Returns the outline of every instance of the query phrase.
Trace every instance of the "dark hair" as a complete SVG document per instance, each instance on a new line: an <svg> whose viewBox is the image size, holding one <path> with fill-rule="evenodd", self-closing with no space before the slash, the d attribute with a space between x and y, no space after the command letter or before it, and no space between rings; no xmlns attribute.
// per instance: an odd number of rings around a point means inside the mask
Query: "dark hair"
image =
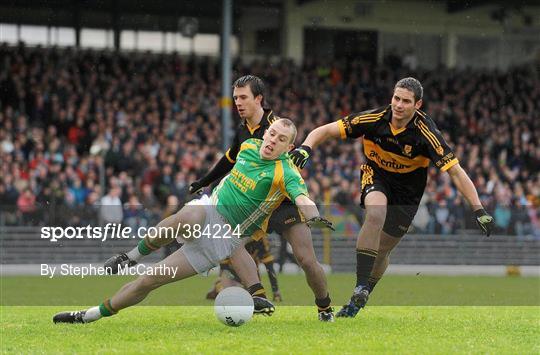
<svg viewBox="0 0 540 355"><path fill-rule="evenodd" d="M265 103L264 102L265 86L263 81L259 77L252 75L246 75L237 79L233 84L233 89L237 87L244 87L249 86L254 96L262 95L263 97L261 104Z"/></svg>
<svg viewBox="0 0 540 355"><path fill-rule="evenodd" d="M395 88L403 88L413 92L415 100L415 102L422 99L423 97L423 88L420 82L420 81L415 78L411 77L407 77L400 80L396 83Z"/></svg>

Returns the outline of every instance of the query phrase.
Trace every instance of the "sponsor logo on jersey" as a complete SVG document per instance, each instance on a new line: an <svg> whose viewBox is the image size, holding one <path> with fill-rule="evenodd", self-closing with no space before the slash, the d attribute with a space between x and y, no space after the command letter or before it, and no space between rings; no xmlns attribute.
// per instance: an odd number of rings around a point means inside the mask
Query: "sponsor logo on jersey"
<svg viewBox="0 0 540 355"><path fill-rule="evenodd" d="M369 158L376 161L377 162L379 166L384 167L391 168L397 170L406 169L411 167L411 165L407 165L394 161L390 161L386 160L379 156L379 154L373 150L369 153Z"/></svg>
<svg viewBox="0 0 540 355"><path fill-rule="evenodd" d="M364 137L364 151L366 158L376 163L382 169L390 172L399 173L408 173L420 168L427 168L429 164L429 159L421 155L413 158L412 156L413 152L413 145L410 145L410 150L409 154L405 154L405 147L401 146L399 154L394 153L386 150L368 138Z"/></svg>

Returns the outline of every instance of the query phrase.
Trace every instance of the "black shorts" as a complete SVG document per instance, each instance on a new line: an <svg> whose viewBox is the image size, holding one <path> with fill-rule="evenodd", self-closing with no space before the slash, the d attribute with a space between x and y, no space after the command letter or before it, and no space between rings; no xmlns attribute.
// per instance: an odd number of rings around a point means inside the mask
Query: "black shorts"
<svg viewBox="0 0 540 355"><path fill-rule="evenodd" d="M364 207L364 200L367 194L373 191L378 191L384 193L388 201L387 210L383 231L389 235L400 239L408 230L417 212L421 196L409 196L398 190L389 184L374 172L372 168L367 165L362 165L361 169L362 171L361 202L361 206Z"/></svg>
<svg viewBox="0 0 540 355"><path fill-rule="evenodd" d="M295 204L290 200L286 198L281 204L272 214L269 221L267 231L268 229L268 233L275 232L278 234L282 235L285 230L296 224L305 222L304 218L299 211Z"/></svg>

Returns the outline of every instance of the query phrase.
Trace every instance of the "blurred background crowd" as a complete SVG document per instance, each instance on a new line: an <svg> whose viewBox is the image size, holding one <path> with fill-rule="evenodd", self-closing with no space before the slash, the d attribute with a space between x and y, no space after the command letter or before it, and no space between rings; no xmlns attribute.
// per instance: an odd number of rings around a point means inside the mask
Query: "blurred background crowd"
<svg viewBox="0 0 540 355"><path fill-rule="evenodd" d="M150 225L173 213L192 197L188 194L188 185L201 176L221 157L220 86L219 62L205 57L183 57L171 54L127 53L2 45L0 49L0 225L85 225L99 221L122 223L133 227ZM389 104L395 81L406 76L416 76L424 86L424 110L433 118L477 187L484 205L494 216L499 234L540 236L540 147L537 142L540 135L540 66L532 65L513 68L507 71L465 71L412 69L397 57L377 67L359 60L326 63L308 59L299 66L290 61L235 63L233 78L248 74L259 75L267 84L266 105L279 116L292 118L299 127L297 145L316 127L354 112ZM321 205L332 204L361 221L363 213L359 207L360 166L364 161L361 140L329 142L315 151L312 160L303 172L312 197ZM431 167L427 188L412 228L415 233L453 234L475 227L469 208L446 175Z"/></svg>

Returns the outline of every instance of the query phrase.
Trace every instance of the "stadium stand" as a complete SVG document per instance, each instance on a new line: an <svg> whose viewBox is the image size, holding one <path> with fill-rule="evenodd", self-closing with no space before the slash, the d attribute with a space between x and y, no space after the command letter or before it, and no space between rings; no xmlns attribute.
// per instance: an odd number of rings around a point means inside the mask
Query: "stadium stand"
<svg viewBox="0 0 540 355"><path fill-rule="evenodd" d="M0 205L2 209L0 225L83 225L108 220L136 226L153 224L160 219L168 199L175 195L180 205L188 201L187 186L211 166L220 157L219 65L214 59L202 57L182 57L175 54L121 53L102 51L15 46L0 46ZM263 61L235 62L234 77L253 72L267 82L267 102L278 115L294 119L299 126L299 140L304 138L311 128L356 111L387 104L393 83L402 76L418 76L425 88L425 111L429 112L444 133L477 187L484 205L493 213L497 224L497 234L540 237L539 206L540 122L535 116L540 108L540 81L538 67L531 64L512 68L507 71L408 70L401 62L376 66L358 60L327 63L307 58L301 66L288 61L273 63ZM361 221L362 214L359 208L359 164L364 161L359 142L344 145L331 142L320 149L303 173L315 200L320 204L336 203ZM439 234L456 234L473 228L473 218L447 176L432 169L424 198L414 224L414 233ZM101 164L105 167L106 190L101 192L99 180Z"/></svg>
<svg viewBox="0 0 540 355"><path fill-rule="evenodd" d="M536 266L540 264L540 240L529 237L523 237L516 240L502 235L488 239L480 238L476 235L451 235L442 237L438 235L413 235L406 236L392 255L392 265L505 265ZM109 257L111 253L122 252L134 244L134 239L108 239L106 243L101 243L91 239L63 239L56 242L40 238L40 231L38 227L0 227L0 232L3 236L1 241L0 258L3 264L34 264L35 270L40 268L35 264L90 263L100 264ZM355 238L337 235L332 238L332 247L328 262L333 272L354 272L354 254L349 251L354 250ZM319 261L324 259L324 238L318 231L313 234L314 246ZM160 252L147 257L144 262L158 262L162 256ZM276 234L270 236L273 247L273 254L278 255Z"/></svg>

